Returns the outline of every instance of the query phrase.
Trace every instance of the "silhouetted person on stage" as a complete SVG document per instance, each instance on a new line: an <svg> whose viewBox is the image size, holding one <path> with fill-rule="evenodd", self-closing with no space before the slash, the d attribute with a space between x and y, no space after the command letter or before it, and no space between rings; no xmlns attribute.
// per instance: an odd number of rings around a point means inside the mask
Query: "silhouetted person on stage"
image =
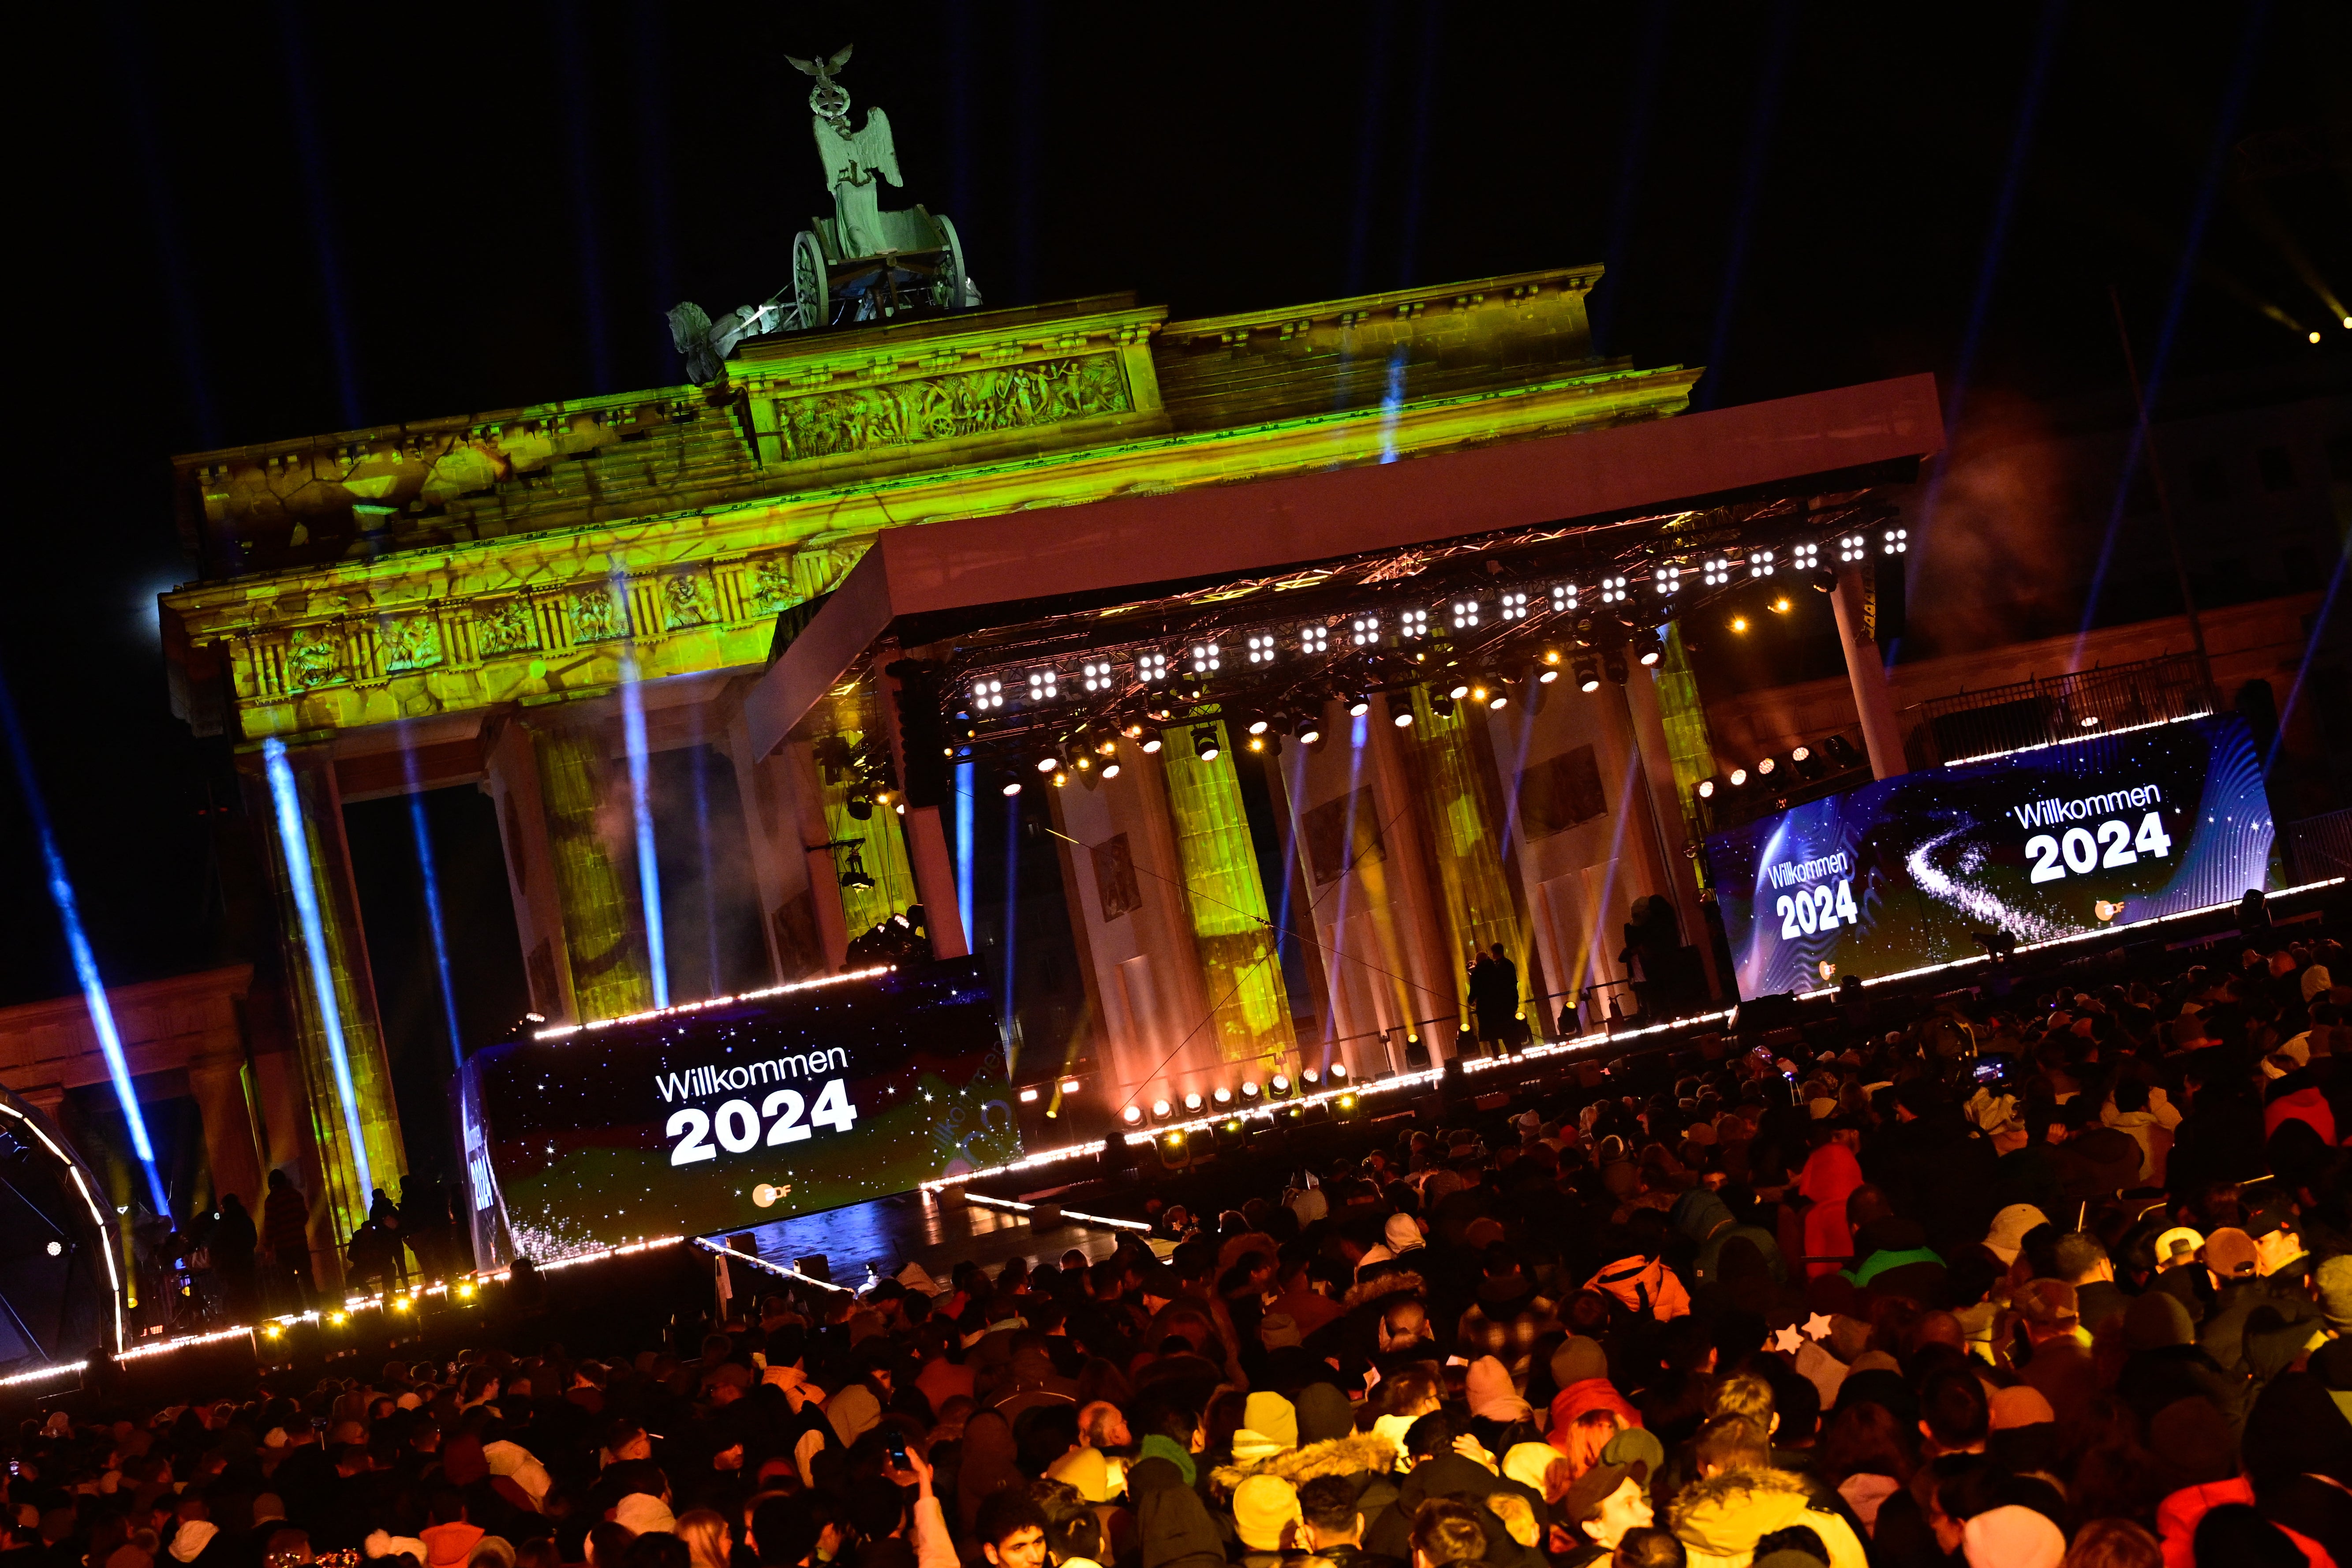
<svg viewBox="0 0 2352 1568"><path fill-rule="evenodd" d="M262 1241L274 1269L274 1282L290 1290L295 1311L310 1308L313 1289L308 1228L308 1204L282 1168L270 1171L262 1217Z"/></svg>
<svg viewBox="0 0 2352 1568"><path fill-rule="evenodd" d="M1493 943L1489 953L1481 955L1471 972L1471 999L1479 1038L1500 1053L1506 1053L1517 1043L1519 982L1516 965L1508 957L1502 943Z"/></svg>
<svg viewBox="0 0 2352 1568"><path fill-rule="evenodd" d="M234 1321L249 1314L255 1304L257 1229L240 1197L232 1192L222 1196L210 1243L214 1272L228 1314Z"/></svg>

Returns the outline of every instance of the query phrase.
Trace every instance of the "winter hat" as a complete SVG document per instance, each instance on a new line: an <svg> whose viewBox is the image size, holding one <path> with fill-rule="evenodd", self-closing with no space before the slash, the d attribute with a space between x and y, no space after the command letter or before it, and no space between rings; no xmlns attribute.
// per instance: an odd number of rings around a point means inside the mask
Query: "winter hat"
<svg viewBox="0 0 2352 1568"><path fill-rule="evenodd" d="M1606 1352L1600 1343L1583 1335L1572 1335L1552 1352L1549 1365L1555 1384L1563 1390L1575 1383L1595 1378L1607 1378L1609 1372Z"/></svg>
<svg viewBox="0 0 2352 1568"><path fill-rule="evenodd" d="M2152 1289L2135 1299L2126 1310L2123 1333L2126 1346L2135 1352L2195 1343L2195 1329L2184 1303L2168 1291Z"/></svg>
<svg viewBox="0 0 2352 1568"><path fill-rule="evenodd" d="M1047 1479L1073 1487L1090 1504L1108 1503L1110 1500L1108 1486L1108 1468L1102 1451L1091 1447L1080 1447L1072 1449L1047 1467Z"/></svg>
<svg viewBox="0 0 2352 1568"><path fill-rule="evenodd" d="M2055 1413L2048 1399L2037 1389L2026 1384L1993 1391L1989 1401L1990 1430L1998 1431L2055 1422Z"/></svg>
<svg viewBox="0 0 2352 1568"><path fill-rule="evenodd" d="M1559 1517L1570 1522L1580 1524L1596 1517L1603 1504L1629 1479L1639 1485L1647 1484L1648 1469L1645 1464L1637 1461L1619 1464L1597 1463L1571 1486L1559 1505Z"/></svg>
<svg viewBox="0 0 2352 1568"><path fill-rule="evenodd" d="M1297 1410L1290 1401L1270 1391L1248 1394L1244 1405L1243 1426L1234 1433L1232 1448L1234 1459L1246 1462L1263 1459L1298 1447L1298 1425Z"/></svg>
<svg viewBox="0 0 2352 1568"><path fill-rule="evenodd" d="M1394 1255L1422 1247L1425 1242L1417 1221L1410 1215L1397 1214L1390 1215L1383 1227L1383 1241Z"/></svg>
<svg viewBox="0 0 2352 1568"><path fill-rule="evenodd" d="M1503 1458L1503 1475L1545 1498L1548 1502L1557 1500L1547 1480L1553 1465L1568 1463L1558 1449L1544 1442L1527 1442L1511 1446Z"/></svg>
<svg viewBox="0 0 2352 1568"><path fill-rule="evenodd" d="M1300 1441L1309 1443L1327 1441L1344 1436L1353 1429L1354 1412L1347 1394L1328 1382L1318 1382L1301 1389L1294 1401Z"/></svg>
<svg viewBox="0 0 2352 1568"><path fill-rule="evenodd" d="M2005 1265L2013 1265L2021 1249L2022 1238L2034 1228L2048 1224L2048 1219L2038 1207L2026 1204L2014 1204L2002 1208L1996 1215L1982 1245Z"/></svg>
<svg viewBox="0 0 2352 1568"><path fill-rule="evenodd" d="M1643 1426L1624 1427L1603 1447L1600 1462L1615 1465L1638 1464L1645 1468L1646 1473L1655 1475L1664 1464L1664 1453L1662 1439Z"/></svg>
<svg viewBox="0 0 2352 1568"><path fill-rule="evenodd" d="M1483 1355L1470 1364L1465 1378L1465 1394L1473 1417L1505 1422L1533 1419L1532 1408L1517 1392L1508 1371L1497 1358Z"/></svg>
<svg viewBox="0 0 2352 1568"><path fill-rule="evenodd" d="M2054 1522L2039 1511L2016 1504L1992 1509L1969 1518L1963 1527L1962 1537L1966 1561L1971 1568L2058 1568L2068 1548L2063 1533Z"/></svg>
<svg viewBox="0 0 2352 1568"><path fill-rule="evenodd" d="M183 1521L173 1536L169 1550L169 1556L182 1563L193 1563L218 1532L218 1526L209 1520L198 1519Z"/></svg>
<svg viewBox="0 0 2352 1568"><path fill-rule="evenodd" d="M2341 1254L2329 1257L2319 1264L2315 1275L2319 1304L2330 1325L2340 1329L2352 1326L2352 1255Z"/></svg>
<svg viewBox="0 0 2352 1568"><path fill-rule="evenodd" d="M2204 1249L2204 1262L2210 1271L2224 1279L2252 1278L2256 1272L2258 1254L2253 1239L2245 1230L2225 1226L2214 1231L2207 1238Z"/></svg>
<svg viewBox="0 0 2352 1568"><path fill-rule="evenodd" d="M1244 1545L1255 1552L1281 1551L1286 1529L1301 1517L1297 1493L1289 1482L1273 1475L1255 1475L1244 1479L1233 1494L1232 1506L1237 1531Z"/></svg>
<svg viewBox="0 0 2352 1568"><path fill-rule="evenodd" d="M831 1396L824 1405L824 1414L844 1447L851 1446L860 1435L879 1423L880 1405L876 1395L861 1383L852 1383Z"/></svg>
<svg viewBox="0 0 2352 1568"><path fill-rule="evenodd" d="M658 1532L675 1533L676 1520L669 1507L658 1498L644 1492L633 1492L620 1500L614 1511L614 1521L637 1534Z"/></svg>

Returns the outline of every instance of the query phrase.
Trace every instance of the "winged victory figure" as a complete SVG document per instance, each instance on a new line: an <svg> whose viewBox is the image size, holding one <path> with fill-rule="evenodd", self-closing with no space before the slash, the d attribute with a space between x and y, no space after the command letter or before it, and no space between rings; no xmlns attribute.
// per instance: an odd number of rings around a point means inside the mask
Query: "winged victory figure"
<svg viewBox="0 0 2352 1568"><path fill-rule="evenodd" d="M786 56L791 65L815 80L809 100L814 115L813 132L835 201L836 243L845 256L877 255L890 248L879 218L878 179L903 187L889 122L881 108L868 109L862 127L853 131L849 121L850 98L832 75L848 63L853 47L848 46L819 63Z"/></svg>

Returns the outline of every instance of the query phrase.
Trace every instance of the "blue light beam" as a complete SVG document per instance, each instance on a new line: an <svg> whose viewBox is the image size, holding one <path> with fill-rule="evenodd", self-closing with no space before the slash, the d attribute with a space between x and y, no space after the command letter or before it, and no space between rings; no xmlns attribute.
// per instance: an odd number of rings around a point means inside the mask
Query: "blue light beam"
<svg viewBox="0 0 2352 1568"><path fill-rule="evenodd" d="M263 754L289 878L302 933L306 954L359 1189L356 1205L363 1211L373 1187L334 982L297 786L283 742L272 736L264 742Z"/></svg>
<svg viewBox="0 0 2352 1568"><path fill-rule="evenodd" d="M462 1070L464 1053L445 932L436 867L425 814L421 779L414 750L404 731L401 750L408 787L408 803L414 840L418 859L429 932L453 1063Z"/></svg>
<svg viewBox="0 0 2352 1568"><path fill-rule="evenodd" d="M670 1006L662 902L650 795L648 751L636 660L633 648L621 656L621 690L625 739L627 747L637 866L655 1009Z"/></svg>
<svg viewBox="0 0 2352 1568"><path fill-rule="evenodd" d="M0 680L0 719L5 719L12 758L26 805L39 840L49 893L60 917L77 977L141 1166L144 1172L154 1213L161 1217L172 1214L106 992L79 912L77 896L57 844L16 710L4 679Z"/></svg>
<svg viewBox="0 0 2352 1568"><path fill-rule="evenodd" d="M959 910L967 952L976 952L974 891L973 814L976 768L972 763L959 763L955 771L956 881Z"/></svg>

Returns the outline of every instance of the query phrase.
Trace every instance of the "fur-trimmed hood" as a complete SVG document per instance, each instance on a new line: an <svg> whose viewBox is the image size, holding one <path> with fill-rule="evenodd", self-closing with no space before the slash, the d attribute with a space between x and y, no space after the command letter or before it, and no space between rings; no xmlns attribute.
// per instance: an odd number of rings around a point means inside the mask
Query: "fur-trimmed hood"
<svg viewBox="0 0 2352 1568"><path fill-rule="evenodd" d="M1831 1552L1831 1568L1863 1568L1865 1559L1858 1541L1840 1516L1813 1505L1805 1478L1790 1472L1769 1468L1729 1471L1692 1482L1677 1495L1665 1513L1669 1526L1685 1545L1693 1565L1747 1561L1759 1537L1796 1523L1812 1529Z"/></svg>
<svg viewBox="0 0 2352 1568"><path fill-rule="evenodd" d="M1383 1475L1393 1470L1398 1455L1394 1445L1378 1433L1357 1433L1279 1452L1259 1461L1218 1467L1211 1479L1227 1493L1251 1476L1272 1475L1297 1486L1320 1477L1371 1473Z"/></svg>
<svg viewBox="0 0 2352 1568"><path fill-rule="evenodd" d="M1400 1270L1350 1287L1340 1300L1342 1308L1350 1310L1363 1305L1386 1300L1390 1296L1401 1294L1421 1295L1423 1289L1423 1276L1409 1270Z"/></svg>

